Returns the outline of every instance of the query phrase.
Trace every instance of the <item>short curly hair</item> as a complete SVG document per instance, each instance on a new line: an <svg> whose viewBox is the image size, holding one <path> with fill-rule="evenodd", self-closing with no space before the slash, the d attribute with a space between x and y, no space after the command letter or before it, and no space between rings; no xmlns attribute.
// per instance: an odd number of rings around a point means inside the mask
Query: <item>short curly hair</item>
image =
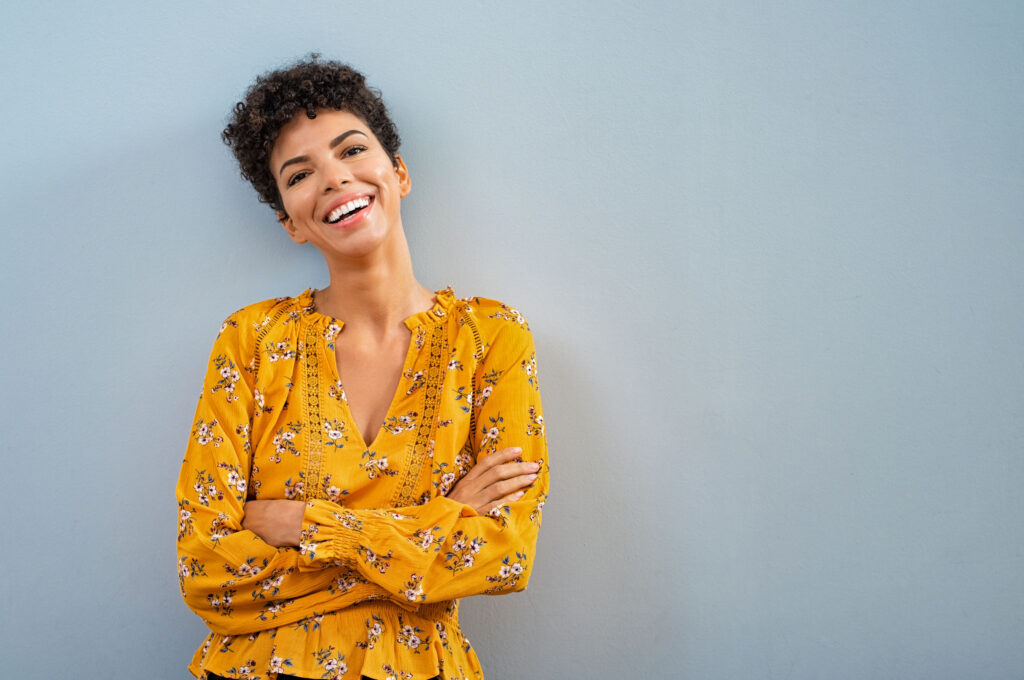
<svg viewBox="0 0 1024 680"><path fill-rule="evenodd" d="M332 109L346 111L357 116L367 124L394 163L401 141L397 130L378 91L367 86L364 75L344 63L320 59L320 55L314 53L290 66L260 75L246 93L244 99L235 105L231 120L222 133L222 139L231 149L239 163L241 175L253 185L261 201L277 211L284 213L283 203L268 161L279 132L297 113L304 112L311 120L319 109Z"/></svg>

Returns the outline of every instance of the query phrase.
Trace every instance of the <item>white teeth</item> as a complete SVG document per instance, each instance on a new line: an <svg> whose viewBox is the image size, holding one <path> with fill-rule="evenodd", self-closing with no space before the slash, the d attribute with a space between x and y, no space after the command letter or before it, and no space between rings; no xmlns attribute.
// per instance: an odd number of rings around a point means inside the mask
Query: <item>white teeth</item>
<svg viewBox="0 0 1024 680"><path fill-rule="evenodd" d="M328 215L327 220L330 224L337 222L350 213L354 212L355 210L369 206L371 200L367 197L361 197L350 201L336 208Z"/></svg>

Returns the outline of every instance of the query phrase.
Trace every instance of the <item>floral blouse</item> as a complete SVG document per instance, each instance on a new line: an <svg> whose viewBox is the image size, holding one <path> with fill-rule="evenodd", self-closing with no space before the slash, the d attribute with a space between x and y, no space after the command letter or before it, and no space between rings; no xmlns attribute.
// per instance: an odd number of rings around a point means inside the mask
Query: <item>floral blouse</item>
<svg viewBox="0 0 1024 680"><path fill-rule="evenodd" d="M215 343L178 482L178 573L183 599L212 629L188 667L199 678L209 672L232 678L271 679L282 673L310 678L482 679L476 656L458 624L458 597L507 593L525 589L534 559L536 538L548 489L547 455L533 341L527 323L515 309L481 297L457 300L449 289L437 293L435 306L404 321L413 334L398 389L377 437L367 446L354 423L337 369L333 344L344 322L315 311L312 292L250 305L227 318ZM479 458L509 446L522 447L522 460L542 462L539 476L522 498L483 515L445 496ZM241 527L246 499L305 499L301 545L277 549Z"/></svg>

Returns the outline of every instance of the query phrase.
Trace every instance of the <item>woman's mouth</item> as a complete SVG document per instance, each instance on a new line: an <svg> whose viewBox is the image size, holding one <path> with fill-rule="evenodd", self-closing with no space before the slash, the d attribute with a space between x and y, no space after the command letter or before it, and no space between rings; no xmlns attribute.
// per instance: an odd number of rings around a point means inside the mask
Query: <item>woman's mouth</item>
<svg viewBox="0 0 1024 680"><path fill-rule="evenodd" d="M368 196L363 196L349 201L336 207L326 216L325 221L329 224L337 224L353 217L372 203L372 198Z"/></svg>

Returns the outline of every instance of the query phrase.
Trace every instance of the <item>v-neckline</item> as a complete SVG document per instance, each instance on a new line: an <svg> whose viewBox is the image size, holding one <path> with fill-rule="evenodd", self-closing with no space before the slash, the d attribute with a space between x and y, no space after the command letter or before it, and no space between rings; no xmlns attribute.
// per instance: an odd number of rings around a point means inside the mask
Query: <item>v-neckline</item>
<svg viewBox="0 0 1024 680"><path fill-rule="evenodd" d="M307 288L299 298L304 313L312 318L321 320L337 328L330 334L321 334L321 339L330 358L329 362L333 380L340 386L343 394L342 404L345 418L352 433L356 438L363 451L370 451L372 445L377 443L402 396L402 390L405 380L405 374L414 362L415 356L419 349L417 332L425 326L439 322L446 317L455 299L451 286L434 292L434 299L430 308L416 313L405 319L404 323L410 332L409 344L402 367L402 371L383 419L378 427L371 442L367 443L357 423L340 377L336 347L336 341L344 326L344 321L318 311L315 304L315 289Z"/></svg>
<svg viewBox="0 0 1024 680"><path fill-rule="evenodd" d="M415 331L411 331L408 346L394 393L382 420L375 433L373 439L367 442L359 427L353 412L348 395L344 390L344 384L341 379L336 346L336 341L328 344L327 348L333 373L333 378L340 387L345 397L342 401L349 427L364 451L370 451L373 444L377 442L384 431L384 427L393 414L396 405L401 399L404 380L406 370L414 360L417 351Z"/></svg>

